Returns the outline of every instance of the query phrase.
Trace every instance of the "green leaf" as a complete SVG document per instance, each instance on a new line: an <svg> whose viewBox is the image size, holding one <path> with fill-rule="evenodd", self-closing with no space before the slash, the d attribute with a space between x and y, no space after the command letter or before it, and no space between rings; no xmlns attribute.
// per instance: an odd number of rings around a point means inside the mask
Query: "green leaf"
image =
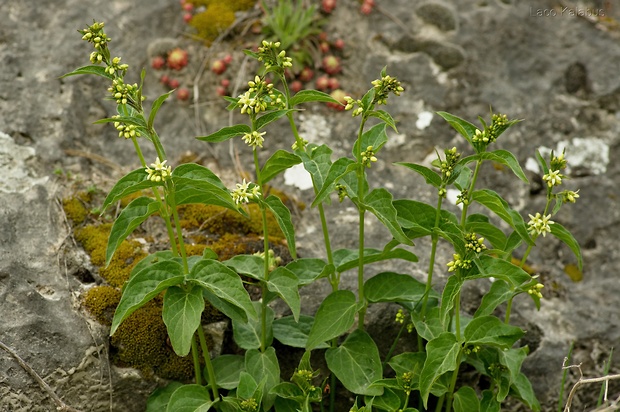
<svg viewBox="0 0 620 412"><path fill-rule="evenodd" d="M179 387L183 386L183 384L179 382L172 381L166 386L155 389L148 398L145 412L165 412L171 396Z"/></svg>
<svg viewBox="0 0 620 412"><path fill-rule="evenodd" d="M313 183L317 191L320 191L323 187L331 165L331 158L332 150L326 145L317 146L309 145L306 151L298 151L298 154L302 160L304 167L312 177Z"/></svg>
<svg viewBox="0 0 620 412"><path fill-rule="evenodd" d="M524 335L524 331L518 327L503 323L497 318L493 316L481 316L471 320L465 328L464 335L465 341L471 345L488 345L503 348L509 348L519 339Z"/></svg>
<svg viewBox="0 0 620 412"><path fill-rule="evenodd" d="M215 308L226 316L232 320L239 322L247 322L248 318L245 310L220 298L212 292L206 289L203 289L203 294L205 299Z"/></svg>
<svg viewBox="0 0 620 412"><path fill-rule="evenodd" d="M398 376L409 372L418 377L423 366L426 358L426 353L422 351L423 352L408 352L402 353L391 358L388 363ZM417 380L412 388L413 389L417 389Z"/></svg>
<svg viewBox="0 0 620 412"><path fill-rule="evenodd" d="M65 74L60 77L61 79L67 77L77 75L88 74L92 74L96 75L112 80L114 79L114 75L110 74L105 71L107 67L94 65L90 65L88 66L84 66L77 69L69 73Z"/></svg>
<svg viewBox="0 0 620 412"><path fill-rule="evenodd" d="M245 372L241 372L240 375L239 386L237 387L236 394L239 398L244 399L254 398L259 404L263 396L262 395L262 391L260 391L259 385L254 378L249 373ZM261 393L260 397L254 396L258 393Z"/></svg>
<svg viewBox="0 0 620 412"><path fill-rule="evenodd" d="M411 262L417 262L418 260L417 256L411 252L407 250L399 248L385 251L371 248L365 248L363 261L365 265L382 261L396 259L400 259ZM339 273L355 268L359 265L359 249L339 249L333 252L333 258L336 269Z"/></svg>
<svg viewBox="0 0 620 412"><path fill-rule="evenodd" d="M438 189L441 187L442 180L440 175L434 171L424 166L414 163L398 162L394 164L406 167L416 172L425 178L426 182L434 187Z"/></svg>
<svg viewBox="0 0 620 412"><path fill-rule="evenodd" d="M375 117L381 119L385 124L389 126L397 133L398 133L395 122L391 115L387 112L383 110L376 110L368 112L368 116L371 117Z"/></svg>
<svg viewBox="0 0 620 412"><path fill-rule="evenodd" d="M315 316L315 321L309 333L306 349L311 350L316 348L323 343L341 335L349 330L354 323L357 306L356 298L352 291L344 290L339 290L333 292L324 299L319 307Z"/></svg>
<svg viewBox="0 0 620 412"><path fill-rule="evenodd" d="M383 395L373 397L372 402L373 407L380 410L392 412L401 410L400 407L403 401L399 395L394 391L390 388L384 387ZM370 396L366 396L365 400L367 404L370 399ZM398 392L404 397L404 393L402 390Z"/></svg>
<svg viewBox="0 0 620 412"><path fill-rule="evenodd" d="M502 149L490 152L486 152L480 153L480 158L491 160L509 167L516 176L525 183L530 183L523 171L518 161L514 155L510 152Z"/></svg>
<svg viewBox="0 0 620 412"><path fill-rule="evenodd" d="M496 399L494 392L490 390L484 390L482 393L482 399L480 403L480 412L501 412L501 405Z"/></svg>
<svg viewBox="0 0 620 412"><path fill-rule="evenodd" d="M233 330L233 337L238 346L244 349L257 349L261 347L262 332L261 329L261 322L246 322L235 320L232 321ZM266 324L267 336L265 344L270 345L273 339L272 329L271 326L274 319L274 311L268 306L266 306ZM259 317L259 320L261 318L262 306L260 302L253 302L254 309Z"/></svg>
<svg viewBox="0 0 620 412"><path fill-rule="evenodd" d="M286 239L289 251L293 259L296 259L296 255L295 236L294 227L292 222L290 210L285 206L280 198L274 195L270 195L264 200L266 205L273 214Z"/></svg>
<svg viewBox="0 0 620 412"><path fill-rule="evenodd" d="M523 347L515 349L513 348L506 350L497 350L500 364L508 370L503 372L509 375L509 385L512 385L519 380L519 377L522 364L529 352L529 347ZM501 394L505 397L497 400L502 402L507 394Z"/></svg>
<svg viewBox="0 0 620 412"><path fill-rule="evenodd" d="M329 370L333 372L343 385L347 389L357 395L363 395L378 396L383 394L383 388L370 385L375 381L382 378L382 367L378 349L372 338L364 331L356 328L346 339L341 345L336 348L331 348L326 351L325 357Z"/></svg>
<svg viewBox="0 0 620 412"><path fill-rule="evenodd" d="M461 347L454 334L448 332L444 332L427 343L426 348L427 357L420 375L420 394L423 400L425 408L428 407L428 398L433 386L444 373L453 371L458 367L457 360Z"/></svg>
<svg viewBox="0 0 620 412"><path fill-rule="evenodd" d="M296 385L290 382L281 382L275 386L271 389L271 393L272 393L279 397L287 399L293 399L301 402L306 398L302 390Z"/></svg>
<svg viewBox="0 0 620 412"><path fill-rule="evenodd" d="M245 317L253 320L257 319L255 311L247 291L246 291L240 278L236 273L218 261L210 259L203 259L196 263L187 276L187 280L198 284L219 298L237 307L245 312Z"/></svg>
<svg viewBox="0 0 620 412"><path fill-rule="evenodd" d="M443 325L444 329L448 328L449 316L451 311L454 306L454 302L460 291L463 285L464 280L459 277L455 275L451 275L445 285L442 293L440 310L440 314L441 324Z"/></svg>
<svg viewBox="0 0 620 412"><path fill-rule="evenodd" d="M392 202L393 197L391 193L385 189L379 188L371 191L364 199L364 207L376 216L390 232L395 239L406 245L413 245L413 242L406 236L398 222L397 217L397 211Z"/></svg>
<svg viewBox="0 0 620 412"><path fill-rule="evenodd" d="M484 295L478 308L475 313L474 317L477 317L491 315L496 308L501 304L505 302L512 297L514 293L507 281L497 279L492 283L488 292Z"/></svg>
<svg viewBox="0 0 620 412"><path fill-rule="evenodd" d="M180 386L172 395L170 398L166 412L205 412L211 409L211 407L214 403L211 400L208 389L203 386L195 384Z"/></svg>
<svg viewBox="0 0 620 412"><path fill-rule="evenodd" d="M555 222L550 226L551 230L551 234L553 235L568 246L577 258L579 271L583 271L583 261L580 246L572 234L565 228L560 224Z"/></svg>
<svg viewBox="0 0 620 412"><path fill-rule="evenodd" d="M137 126L142 128L146 128L146 124L143 118L138 116L128 116L118 115L120 116L100 119L94 122L94 124L98 124L113 123L120 122L128 124Z"/></svg>
<svg viewBox="0 0 620 412"><path fill-rule="evenodd" d="M531 383L528 379L523 373L519 373L518 377L514 383L511 387L511 391L512 395L522 400L531 410L535 412L539 412L541 409L540 405L534 393Z"/></svg>
<svg viewBox="0 0 620 412"><path fill-rule="evenodd" d="M512 227L528 245L535 245L528 233L526 225L521 215L516 211L509 207L508 203L495 192L487 189L474 191L472 194L472 200L476 201L489 209Z"/></svg>
<svg viewBox="0 0 620 412"><path fill-rule="evenodd" d="M475 134L476 126L467 121L462 119L447 112L440 111L436 113L443 118L460 134L471 144L473 145L471 138Z"/></svg>
<svg viewBox="0 0 620 412"><path fill-rule="evenodd" d="M361 152L365 151L367 147L372 146L375 153L376 153L387 143L388 139L386 131L386 123L379 123L366 131L362 134L361 141ZM359 140L357 140L354 145L353 150L353 155L357 157L359 150Z"/></svg>
<svg viewBox="0 0 620 412"><path fill-rule="evenodd" d="M222 263L236 272L241 275L247 276L257 280L264 280L264 269L265 264L264 259L259 256L253 255L236 255Z"/></svg>
<svg viewBox="0 0 620 412"><path fill-rule="evenodd" d="M260 130L270 123L284 116L289 113L295 111L292 109L284 109L282 110L270 111L260 117L256 119L256 130Z"/></svg>
<svg viewBox="0 0 620 412"><path fill-rule="evenodd" d="M454 411L457 412L480 412L480 402L475 391L472 387L466 386L462 386L458 391L454 393L453 403Z"/></svg>
<svg viewBox="0 0 620 412"><path fill-rule="evenodd" d="M159 211L162 203L147 197L139 197L127 205L121 212L111 228L106 251L106 266L108 266L116 250L120 245L135 229L151 215Z"/></svg>
<svg viewBox="0 0 620 412"><path fill-rule="evenodd" d="M537 159L542 171L542 175L548 174L549 170L549 165L548 167L547 163L540 153L540 151L538 150L536 150L536 159Z"/></svg>
<svg viewBox="0 0 620 412"><path fill-rule="evenodd" d="M181 177L173 177L172 179L175 186L175 202L177 206L187 204L199 203L209 205L217 205L235 211L240 212L241 210L234 201L230 193L227 189L223 189L212 183L207 181L202 181Z"/></svg>
<svg viewBox="0 0 620 412"><path fill-rule="evenodd" d="M290 107L294 107L300 104L310 102L319 102L334 103L341 104L341 102L335 99L330 95L326 93L315 90L301 90L294 95L289 101Z"/></svg>
<svg viewBox="0 0 620 412"><path fill-rule="evenodd" d="M270 394L271 389L280 382L280 368L274 347L270 346L263 352L253 349L247 351L245 357L245 367L247 372L258 382L264 381L263 393L265 394L263 400L263 410L268 411L273 405L275 398L275 394Z"/></svg>
<svg viewBox="0 0 620 412"><path fill-rule="evenodd" d="M223 190L228 190L217 175L209 169L201 165L194 163L187 163L176 166L173 170L172 175L173 178L185 178L175 185L175 190L179 190L183 189L183 184L192 185L193 182L207 182L214 186Z"/></svg>
<svg viewBox="0 0 620 412"><path fill-rule="evenodd" d="M366 298L370 303L383 302L399 302L404 301L417 302L424 297L426 285L409 275L390 272L382 272L367 280L364 287L364 294Z"/></svg>
<svg viewBox="0 0 620 412"><path fill-rule="evenodd" d="M421 318L421 314L415 311L410 312L412 321L416 331L423 339L429 341L439 336L444 331L443 326L443 321L440 317L440 308L435 306L430 309L427 309L426 315L424 319Z"/></svg>
<svg viewBox="0 0 620 412"><path fill-rule="evenodd" d="M307 345L308 336L314 322L314 318L310 316L300 315L297 322L292 316L286 316L273 321L273 334L275 339L285 345L298 348L305 348ZM322 343L315 347L318 349L323 349L329 347L326 343Z"/></svg>
<svg viewBox="0 0 620 412"><path fill-rule="evenodd" d="M153 182L147 179L148 175L142 167L129 173L116 182L116 183L107 196L103 203L101 214L103 214L108 207L112 204L131 194L157 186L163 185L163 182Z"/></svg>
<svg viewBox="0 0 620 412"><path fill-rule="evenodd" d="M293 166L301 163L301 157L284 150L278 150L267 160L260 174L262 184L265 184L279 174Z"/></svg>
<svg viewBox="0 0 620 412"><path fill-rule="evenodd" d="M296 321L299 319L301 306L300 299L298 281L296 275L288 269L284 267L278 267L270 273L269 280L267 283L267 289L272 292L278 295L290 308Z"/></svg>
<svg viewBox="0 0 620 412"><path fill-rule="evenodd" d="M171 344L176 354L182 357L188 355L190 350L194 334L200 324L202 312L204 311L205 305L201 287L195 287L183 288L178 286L168 287L164 297L162 317L167 329Z"/></svg>
<svg viewBox="0 0 620 412"><path fill-rule="evenodd" d="M238 386L240 373L245 370L245 361L243 356L239 355L224 354L217 357L212 360L212 364L214 371L216 382L218 387L229 390L235 389Z"/></svg>
<svg viewBox="0 0 620 412"><path fill-rule="evenodd" d="M343 157L332 163L325 179L311 206L315 207L326 199L334 189L337 182L346 175L353 172L353 169L349 168L357 164L351 159Z"/></svg>
<svg viewBox="0 0 620 412"><path fill-rule="evenodd" d="M161 95L153 102L149 116L148 120L147 125L148 130L152 130L155 118L157 113L166 99L174 92L174 90L170 90L170 91Z"/></svg>
<svg viewBox="0 0 620 412"><path fill-rule="evenodd" d="M181 263L181 260L173 254L171 250L166 250L162 251L159 251L148 255L138 262L133 268L130 274L130 279L138 273L148 267L154 264L164 260L175 260Z"/></svg>
<svg viewBox="0 0 620 412"><path fill-rule="evenodd" d="M503 250L507 242L507 236L496 226L490 223L486 222L472 222L468 221L466 224L466 230L470 232L475 233L479 235L489 241L494 248L498 249Z"/></svg>
<svg viewBox="0 0 620 412"><path fill-rule="evenodd" d="M481 277L492 277L506 281L515 288L531 280L531 276L521 268L505 260L487 255L483 255L474 260L481 274Z"/></svg>
<svg viewBox="0 0 620 412"><path fill-rule="evenodd" d="M184 279L183 267L179 262L168 260L164 260L156 263L135 274L124 287L121 299L116 309L112 323L110 335L113 335L120 323L135 311L167 288L182 283Z"/></svg>
<svg viewBox="0 0 620 412"><path fill-rule="evenodd" d="M229 126L225 127L214 133L206 136L196 137L197 140L207 141L212 143L225 141L237 136L246 135L244 134L253 132L249 126L240 124L240 125Z"/></svg>
<svg viewBox="0 0 620 412"><path fill-rule="evenodd" d="M334 265L329 265L321 259L315 258L300 258L289 263L285 267L295 274L298 279L299 287L309 285L318 279L327 277L335 271Z"/></svg>

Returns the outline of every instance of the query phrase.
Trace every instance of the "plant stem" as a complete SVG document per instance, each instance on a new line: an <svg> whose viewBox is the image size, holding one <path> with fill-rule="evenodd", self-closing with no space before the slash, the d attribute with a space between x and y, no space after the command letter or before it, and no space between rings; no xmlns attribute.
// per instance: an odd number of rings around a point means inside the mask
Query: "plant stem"
<svg viewBox="0 0 620 412"><path fill-rule="evenodd" d="M267 329L266 325L267 321L267 301L266 303L267 287L266 285L269 280L269 240L267 216L267 212L264 206L262 204L260 208L262 220L263 232L264 266L263 271L264 271L263 282L261 282L261 352L266 351ZM257 183L261 188L261 192L264 199L264 195L265 189L262 184L262 179L260 173L260 168L258 154L254 147L253 155L257 179Z"/></svg>
<svg viewBox="0 0 620 412"><path fill-rule="evenodd" d="M366 116L362 116L357 138L357 149L356 158L358 166L356 171L358 188L357 198L357 204L359 212L359 233L358 281L358 300L360 305L360 309L358 313L358 329L364 330L364 322L367 305L365 301L364 294L364 239L365 241L364 233L365 225L364 227L365 214L364 199L365 195L364 190L364 177L365 173L364 166L362 162L362 136L364 127L366 120Z"/></svg>
<svg viewBox="0 0 620 412"><path fill-rule="evenodd" d="M446 411L446 412L450 412L452 407L452 403L454 391L456 384L456 382L458 377L459 367L461 362L462 352L462 348L458 353L457 357L456 368L453 372L452 380L451 381L449 390L447 394Z"/></svg>
<svg viewBox="0 0 620 412"><path fill-rule="evenodd" d="M204 331L201 324L198 328L198 334L203 355L203 359L204 358L208 376L208 380L210 385L214 400L218 401L219 395L215 375L214 369L211 361L208 347Z"/></svg>
<svg viewBox="0 0 620 412"><path fill-rule="evenodd" d="M421 312L421 318L424 319L426 313L428 300L432 286L432 282L438 241L438 236L436 232L439 226L441 210L442 205L443 197L439 196L437 206L435 219L435 223L433 228L433 232L431 236L432 240L431 251L425 293L423 300Z"/></svg>
<svg viewBox="0 0 620 412"><path fill-rule="evenodd" d="M386 367L385 366L389 361L394 350L398 342L408 323L404 322L403 323L399 331L390 348L386 356L384 361L382 363L382 367Z"/></svg>
<svg viewBox="0 0 620 412"><path fill-rule="evenodd" d="M195 337L194 337L191 342L191 346L193 362L195 374L195 380L197 385L202 385L201 372L199 357L198 350Z"/></svg>

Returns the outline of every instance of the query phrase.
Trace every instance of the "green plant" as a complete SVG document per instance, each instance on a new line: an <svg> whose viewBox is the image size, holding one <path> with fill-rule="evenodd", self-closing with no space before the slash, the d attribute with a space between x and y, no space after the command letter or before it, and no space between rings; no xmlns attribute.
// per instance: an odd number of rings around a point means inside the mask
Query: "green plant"
<svg viewBox="0 0 620 412"><path fill-rule="evenodd" d="M128 68L110 55L102 23L95 23L80 33L95 47L90 64L66 75L96 74L112 82L111 97L118 105L118 115L99 121L113 123L133 143L142 166L120 179L105 199L102 210L132 194L150 190L153 195L137 197L123 209L111 228L104 259L109 265L130 233L150 216L158 213L166 224L171 249L148 255L133 267L112 321L112 336L128 318L164 292L162 316L172 347L179 356L193 355L195 385L174 383L153 393L146 410L229 411L311 411L315 403L335 411L336 393L347 391L357 397L351 411L475 411L498 411L508 395L521 401L533 410L541 409L528 379L520 370L529 348L517 346L525 331L509 323L513 298L527 293L539 308L543 284L523 269L528 256L540 236L555 235L575 253L580 271L582 264L579 245L567 229L551 219L564 203L574 202L580 195L572 190L557 191L567 159L552 152L549 161L537 153L546 186L546 206L527 221L496 192L476 187L484 162L500 163L525 183L527 179L513 153L491 147L505 131L519 122L493 113L489 125L480 117L481 127L446 112L438 113L462 136L470 154L463 156L455 147L438 154L433 169L413 163L396 163L421 175L437 194L436 206L410 199L395 199L386 188L373 188L370 173L388 139L388 128L397 131L395 120L380 106L405 91L398 80L388 75L385 68L360 100L346 96L344 108L360 119L351 154L334 160L329 146L311 144L299 135L294 116L300 105L311 102L341 104L325 93L307 89L291 96L285 74L293 62L278 42L263 41L256 52L245 52L264 66L238 98L227 97L229 110L239 110L248 122L223 128L198 140L215 143L239 137L251 148L256 181L238 183L233 190L228 190L211 170L196 164L168 165L165 152L153 125L157 112L170 93L156 98L148 115L142 105L142 85L125 83L124 77ZM178 210L194 203L221 207L246 217L251 206L261 215L262 253L236 255L222 261L207 247L201 256L188 256ZM280 198L267 192L267 184L282 172L299 163L312 175L315 197L312 206L319 212L326 256L297 258L292 214ZM418 351L394 354L394 346L382 360L375 339L365 329L365 315L369 305L386 302L402 306L395 321L402 326L397 339L414 331ZM350 202L359 215L357 249L332 249L324 206L334 193L340 202ZM244 354L210 357L200 318L207 302L232 320L233 338ZM405 247L426 236L432 242L426 284L405 273L383 272L365 280L366 265L398 259L416 263L418 257ZM258 154L268 144L267 125L286 117L292 132L292 150L277 149L262 165ZM299 289L326 278L332 289L313 316L302 315ZM473 316L460 311L463 284L483 278L494 280ZM274 339L285 345L306 350L289 381L282 379ZM392 234L381 250L365 247L364 221L372 213ZM454 248L453 260L447 263L448 282L440 291L435 291L433 279L439 241ZM274 232L268 216L272 215L293 259L284 265L271 249ZM486 389L457 383L458 372L466 363L491 383ZM357 270L358 293L339 288L342 272ZM459 190L460 217L443 207L448 189ZM311 351L324 348L328 371L315 371L310 362ZM152 143L159 157L147 167L137 137ZM251 301L240 277L251 279L260 288L261 300ZM279 298L289 306L292 315L277 318L269 303ZM265 80L266 75L278 77L283 91ZM473 202L490 213L470 213ZM504 319L496 317L496 309L506 303ZM523 249L520 264L513 264L513 256ZM500 219L509 230L500 230Z"/></svg>

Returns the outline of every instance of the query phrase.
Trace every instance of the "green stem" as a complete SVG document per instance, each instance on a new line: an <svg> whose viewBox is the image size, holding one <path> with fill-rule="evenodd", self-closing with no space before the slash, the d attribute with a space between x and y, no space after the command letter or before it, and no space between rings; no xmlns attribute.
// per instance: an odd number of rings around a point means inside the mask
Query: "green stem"
<svg viewBox="0 0 620 412"><path fill-rule="evenodd" d="M216 381L214 369L211 361L208 347L204 331L201 324L198 328L198 334L203 355L208 375L208 379L211 389L213 395L213 399L217 401L219 399L219 395L217 386Z"/></svg>
<svg viewBox="0 0 620 412"><path fill-rule="evenodd" d="M432 286L432 282L438 241L438 236L436 232L439 226L440 220L441 209L443 200L443 197L439 196L436 212L435 221L433 229L431 251L428 271L428 275L426 284L425 293L423 300L421 312L421 318L424 319L426 313L428 300Z"/></svg>
<svg viewBox="0 0 620 412"><path fill-rule="evenodd" d="M192 355L195 373L195 380L197 385L202 385L201 372L199 357L198 350L195 337L194 337L191 342Z"/></svg>
<svg viewBox="0 0 620 412"><path fill-rule="evenodd" d="M357 141L357 149L356 158L358 165L356 174L357 174L358 193L357 194L358 199L359 221L359 237L358 241L359 245L358 272L358 299L361 306L358 315L358 329L364 330L364 323L367 306L364 296L364 244L365 238L364 233L365 225L364 227L365 214L364 199L365 195L364 190L364 177L365 173L364 166L362 162L362 136L364 127L366 120L366 116L363 116L361 122L358 132Z"/></svg>
<svg viewBox="0 0 620 412"><path fill-rule="evenodd" d="M476 163L475 169L473 175L467 194L468 194L467 200L463 202L463 208L461 216L461 226L464 230L467 215L468 207L471 201L472 194L474 189L479 172L481 164L482 164L482 159L479 159Z"/></svg>
<svg viewBox="0 0 620 412"><path fill-rule="evenodd" d="M174 190L173 187L170 194L168 197L168 202L172 211L174 223L175 224L177 240L178 240L179 248L184 268L185 273L189 273L189 270L187 258L185 246L183 238L182 229L180 225L180 220L178 212L174 198Z"/></svg>
<svg viewBox="0 0 620 412"><path fill-rule="evenodd" d="M383 362L382 363L382 367L384 368L391 358L391 356L396 347L397 344L408 323L404 322L403 323L389 350Z"/></svg>
<svg viewBox="0 0 620 412"><path fill-rule="evenodd" d="M446 408L446 412L450 412L452 407L452 404L453 396L458 376L459 368L461 361L462 354L462 350L458 352L456 364L457 366L453 373L452 378L447 396Z"/></svg>

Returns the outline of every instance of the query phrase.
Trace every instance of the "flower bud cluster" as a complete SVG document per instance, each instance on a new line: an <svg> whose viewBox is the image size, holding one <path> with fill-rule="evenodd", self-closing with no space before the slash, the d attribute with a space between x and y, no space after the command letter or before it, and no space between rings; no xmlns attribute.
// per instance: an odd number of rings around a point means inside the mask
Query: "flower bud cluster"
<svg viewBox="0 0 620 412"><path fill-rule="evenodd" d="M309 143L308 140L304 139L305 138L300 138L300 141L295 141L292 146L292 150L295 151L299 149L300 150L305 150L307 144Z"/></svg>
<svg viewBox="0 0 620 412"><path fill-rule="evenodd" d="M446 181L449 180L459 159L462 154L458 153L456 147L451 148L453 149L447 149L444 151L445 155L445 160L440 162L440 167L442 175L442 180Z"/></svg>
<svg viewBox="0 0 620 412"><path fill-rule="evenodd" d="M540 283L538 283L532 287L528 290L528 294L536 296L542 299L543 297L542 292L541 294L541 289L544 288L544 285Z"/></svg>
<svg viewBox="0 0 620 412"><path fill-rule="evenodd" d="M453 272L457 270L458 269L466 269L464 270L470 269L472 265L472 261L470 259L466 259L462 258L460 254L453 254L453 260L447 263L448 269L449 267L448 272Z"/></svg>
<svg viewBox="0 0 620 412"><path fill-rule="evenodd" d="M352 111L352 116L354 117L359 115L363 113L362 101L360 100L356 100L349 96L344 96L344 100L346 104L345 106L345 110L350 110L354 109L355 106L359 106Z"/></svg>
<svg viewBox="0 0 620 412"><path fill-rule="evenodd" d="M337 192L339 200L339 201L341 204L344 200L348 195L348 194L347 190L345 186L341 184L336 184L335 188Z"/></svg>
<svg viewBox="0 0 620 412"><path fill-rule="evenodd" d="M241 109L241 114L256 114L271 108L283 108L285 105L280 96L277 95L273 88L273 84L268 83L257 75L253 81L248 82L249 88L244 94L240 95L237 104Z"/></svg>
<svg viewBox="0 0 620 412"><path fill-rule="evenodd" d="M133 85L124 83L123 78L117 78L112 81L112 86L108 87L108 91L112 94L112 98L116 101L117 104L125 104L130 103L136 101L136 94L138 90L138 85L134 83Z"/></svg>
<svg viewBox="0 0 620 412"><path fill-rule="evenodd" d="M118 72L119 76L119 77L123 77L126 73L128 68L128 64L122 64L120 63L121 59L120 57L114 57L109 65L108 65L105 70L107 74L108 73L113 76Z"/></svg>
<svg viewBox="0 0 620 412"><path fill-rule="evenodd" d="M245 143L249 146L253 148L259 147L262 148L263 146L264 140L263 136L267 133L265 132L259 133L258 131L254 131L250 133L246 133L242 138Z"/></svg>
<svg viewBox="0 0 620 412"><path fill-rule="evenodd" d="M275 256L274 250L270 249L269 248L267 255L269 270L270 272L276 269L282 262L282 258L279 256ZM263 252L257 252L253 255L259 257L264 260L265 258L265 253ZM257 187L259 186L254 186Z"/></svg>
<svg viewBox="0 0 620 412"><path fill-rule="evenodd" d="M249 203L253 199L258 199L261 195L260 187L250 182L246 182L244 178L242 183L236 183L236 189L231 191L231 195L233 199L236 204L245 203Z"/></svg>
<svg viewBox="0 0 620 412"><path fill-rule="evenodd" d="M279 42L273 42L263 41L261 45L258 49L258 55L257 59L262 62L267 70L271 69L273 67L277 67L284 70L292 66L292 59L286 56L286 50L279 50L281 43Z"/></svg>
<svg viewBox="0 0 620 412"><path fill-rule="evenodd" d="M402 389L408 394L415 389L417 389L416 381L414 381L414 373L412 372L406 372L398 376L397 380Z"/></svg>
<svg viewBox="0 0 620 412"><path fill-rule="evenodd" d="M406 318L406 317L403 310L401 309L399 309L395 317L395 322L398 323L403 324Z"/></svg>
<svg viewBox="0 0 620 412"><path fill-rule="evenodd" d="M528 231L531 236L536 236L543 235L544 238L547 233L551 233L550 225L554 223L554 222L550 220L551 214L543 216L537 212L536 215L529 214L530 219L531 219L528 223Z"/></svg>
<svg viewBox="0 0 620 412"><path fill-rule="evenodd" d="M509 127L511 123L505 114L492 114L492 120L491 125L487 126L482 131L477 128L472 138L472 142L481 144L485 146L496 141L499 136Z"/></svg>
<svg viewBox="0 0 620 412"><path fill-rule="evenodd" d="M77 30L83 35L82 40L92 43L95 48L100 50L107 47L107 43L111 41L111 40L103 31L105 24L104 22L95 22L83 30Z"/></svg>
<svg viewBox="0 0 620 412"><path fill-rule="evenodd" d="M473 346L468 346L464 348L464 352L467 356L468 355L472 353L477 353L480 351L481 347L478 345L471 345Z"/></svg>
<svg viewBox="0 0 620 412"><path fill-rule="evenodd" d="M370 168L372 163L377 161L377 160L373 146L368 146L365 151L361 152L361 163L365 166L369 168Z"/></svg>
<svg viewBox="0 0 620 412"><path fill-rule="evenodd" d="M381 105L387 104L387 99L390 92L398 96L405 90L397 79L386 74L381 77L381 79L377 79L371 82L375 90L374 103Z"/></svg>
<svg viewBox="0 0 620 412"><path fill-rule="evenodd" d="M579 191L580 190L575 191L571 191L567 190L559 193L561 197L563 202L568 203L575 203L576 199L580 197L578 193Z"/></svg>
<svg viewBox="0 0 620 412"><path fill-rule="evenodd" d="M141 135L137 128L137 126L132 124L127 124L120 122L114 122L114 126L119 132L119 137L122 137L126 139L137 137L140 137ZM116 115L115 118L120 117L119 115Z"/></svg>
<svg viewBox="0 0 620 412"><path fill-rule="evenodd" d="M486 240L482 237L478 238L475 233L469 233L465 235L465 248L477 254L478 254L487 249L483 242Z"/></svg>
<svg viewBox="0 0 620 412"><path fill-rule="evenodd" d="M157 157L155 162L150 165L150 167L146 166L145 170L148 174L148 180L155 182L161 182L166 180L170 178L172 170L171 166L166 166L167 160L162 161Z"/></svg>
<svg viewBox="0 0 620 412"><path fill-rule="evenodd" d="M239 405L242 411L245 412L254 412L258 411L259 405L255 399L251 398L246 400L241 401Z"/></svg>
<svg viewBox="0 0 620 412"><path fill-rule="evenodd" d="M470 202L468 190L466 189L467 188L463 189L457 197L456 205L460 204L469 205Z"/></svg>

